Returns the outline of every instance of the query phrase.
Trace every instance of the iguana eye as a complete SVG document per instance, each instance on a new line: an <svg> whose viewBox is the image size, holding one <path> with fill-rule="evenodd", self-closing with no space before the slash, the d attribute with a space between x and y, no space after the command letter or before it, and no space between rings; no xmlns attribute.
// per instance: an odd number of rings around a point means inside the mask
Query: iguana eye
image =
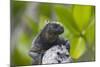
<svg viewBox="0 0 100 67"><path fill-rule="evenodd" d="M56 24L55 23L54 28L58 28L60 26Z"/></svg>

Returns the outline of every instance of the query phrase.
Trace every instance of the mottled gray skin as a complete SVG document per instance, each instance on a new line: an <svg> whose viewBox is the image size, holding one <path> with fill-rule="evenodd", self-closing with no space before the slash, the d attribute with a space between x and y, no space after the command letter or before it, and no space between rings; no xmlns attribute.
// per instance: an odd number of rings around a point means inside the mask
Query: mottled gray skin
<svg viewBox="0 0 100 67"><path fill-rule="evenodd" d="M34 65L41 64L42 63L42 59L44 52L50 48L55 45L61 44L65 44L66 41L63 39L59 38L59 35L63 33L64 32L64 28L58 24L54 23L48 23L40 33L37 38L33 41L32 46L31 50L30 48L29 54L32 58L33 60L32 64Z"/></svg>

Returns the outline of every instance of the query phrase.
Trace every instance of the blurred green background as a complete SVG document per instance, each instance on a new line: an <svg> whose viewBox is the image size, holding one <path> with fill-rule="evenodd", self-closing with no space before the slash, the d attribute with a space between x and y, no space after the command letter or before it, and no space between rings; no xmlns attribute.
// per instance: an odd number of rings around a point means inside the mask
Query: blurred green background
<svg viewBox="0 0 100 67"><path fill-rule="evenodd" d="M42 3L34 2L16 1L12 1L11 8L11 65L31 65L32 60L30 56L28 54L29 49L31 48L32 42L32 41L37 34L39 33L46 23L45 24L45 20L54 20L59 21L59 23L63 25L64 29L64 33L61 36L69 40L71 46L70 53L71 57L73 58L74 62L94 61L95 59L95 6L87 5L68 4L58 4Z"/></svg>

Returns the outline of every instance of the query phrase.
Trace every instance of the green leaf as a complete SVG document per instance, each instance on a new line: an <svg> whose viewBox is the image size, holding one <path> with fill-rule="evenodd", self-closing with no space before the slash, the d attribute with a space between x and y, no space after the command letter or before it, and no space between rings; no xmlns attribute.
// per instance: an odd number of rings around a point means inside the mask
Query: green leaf
<svg viewBox="0 0 100 67"><path fill-rule="evenodd" d="M74 5L73 9L73 13L74 19L78 27L81 31L85 28L86 28L89 23L89 21L91 14L91 6L87 5L86 6L84 5L85 6L81 5Z"/></svg>
<svg viewBox="0 0 100 67"><path fill-rule="evenodd" d="M39 32L38 31L38 25L32 18L28 16L24 16L24 20L29 28L31 28L34 32L35 33Z"/></svg>
<svg viewBox="0 0 100 67"><path fill-rule="evenodd" d="M85 42L83 38L81 37L72 37L74 38L70 41L71 47L70 53L72 58L77 59L81 57L84 53L86 49L85 44Z"/></svg>
<svg viewBox="0 0 100 67"><path fill-rule="evenodd" d="M19 65L17 66L24 65L30 65L32 61L32 60L28 55L28 51L27 53L25 48L25 51L23 50L24 46L21 46L19 50L19 48L15 48L14 51L11 56L11 65ZM21 52L20 50L21 48Z"/></svg>
<svg viewBox="0 0 100 67"><path fill-rule="evenodd" d="M16 43L16 47L14 47L14 49L11 56L12 56L12 63L16 65L27 65L31 64L31 60L32 60L30 56L29 57L28 52L30 48L31 42L30 44L30 39L27 34L23 32L23 33L20 34L17 42Z"/></svg>
<svg viewBox="0 0 100 67"><path fill-rule="evenodd" d="M27 46L25 45L29 42L29 38L26 33L21 33L19 36L18 43L20 43L25 46Z"/></svg>
<svg viewBox="0 0 100 67"><path fill-rule="evenodd" d="M65 29L63 34L64 38L68 39L69 40L73 37L73 33L71 33L65 26L64 29Z"/></svg>
<svg viewBox="0 0 100 67"><path fill-rule="evenodd" d="M40 16L39 27L39 31L41 31L44 27L46 25L46 21L49 20L44 16Z"/></svg>
<svg viewBox="0 0 100 67"><path fill-rule="evenodd" d="M25 2L13 1L12 0L12 5L14 6L11 6L12 10L12 12L14 16L22 14L24 10L26 7L27 3Z"/></svg>
<svg viewBox="0 0 100 67"><path fill-rule="evenodd" d="M90 23L85 32L85 37L87 41L90 46L94 44L95 40L95 19L93 18Z"/></svg>
<svg viewBox="0 0 100 67"><path fill-rule="evenodd" d="M66 26L66 29L67 27L69 31L73 32L73 34L79 34L79 30L76 25L73 19L73 17L71 11L70 12L68 8L68 11L67 8L65 6L57 5L53 7L55 8L54 9L57 15L59 21L65 26Z"/></svg>
<svg viewBox="0 0 100 67"><path fill-rule="evenodd" d="M52 14L51 13L51 5L48 3L42 3L38 5L38 13L40 17L41 15L46 17L50 19Z"/></svg>

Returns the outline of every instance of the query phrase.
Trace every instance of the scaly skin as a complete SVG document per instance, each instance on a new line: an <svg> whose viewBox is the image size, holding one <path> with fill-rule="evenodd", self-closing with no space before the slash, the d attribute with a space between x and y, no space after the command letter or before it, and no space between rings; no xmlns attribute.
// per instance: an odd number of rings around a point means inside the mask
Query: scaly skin
<svg viewBox="0 0 100 67"><path fill-rule="evenodd" d="M30 49L29 54L32 58L33 60L32 64L34 65L41 64L42 63L42 59L44 52L53 46L59 44L64 44L65 42L65 40L61 39L60 39L59 35L63 33L64 32L64 28L58 24L54 23L48 23L43 29L38 36L34 41L32 44L32 48Z"/></svg>

